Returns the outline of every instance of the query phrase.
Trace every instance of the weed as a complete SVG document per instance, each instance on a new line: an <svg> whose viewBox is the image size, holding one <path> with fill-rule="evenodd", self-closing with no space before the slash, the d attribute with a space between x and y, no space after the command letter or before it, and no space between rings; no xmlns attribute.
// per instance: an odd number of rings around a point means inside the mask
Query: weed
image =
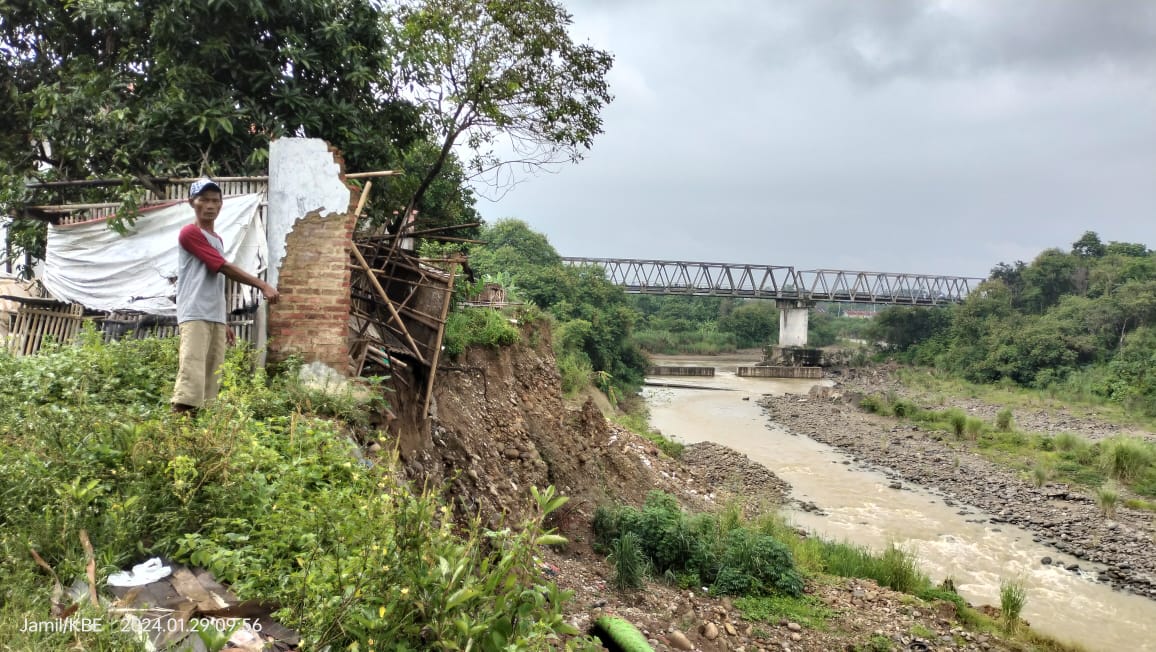
<svg viewBox="0 0 1156 652"><path fill-rule="evenodd" d="M916 637L933 640L937 638L936 632L921 624L917 623L910 628L910 634Z"/></svg>
<svg viewBox="0 0 1156 652"><path fill-rule="evenodd" d="M502 312L486 308L466 308L453 311L447 318L443 340L446 353L452 357L459 357L469 346L482 346L496 348L513 344L520 340L520 333L510 322L509 318Z"/></svg>
<svg viewBox="0 0 1156 652"><path fill-rule="evenodd" d="M968 416L960 410L956 409L947 410L947 417L953 434L958 438L964 437L968 422Z"/></svg>
<svg viewBox="0 0 1156 652"><path fill-rule="evenodd" d="M810 629L826 630L828 621L835 613L819 599L813 596L790 597L786 596L762 596L760 597L742 597L735 600L734 605L742 612L744 617L751 620L776 624L783 619L798 623Z"/></svg>
<svg viewBox="0 0 1156 652"><path fill-rule="evenodd" d="M1006 630L1010 632L1017 630L1020 622L1020 616L1027 600L1027 593L1022 579L1001 580L1000 591L1000 613Z"/></svg>
<svg viewBox="0 0 1156 652"><path fill-rule="evenodd" d="M612 550L610 560L615 570L613 582L618 590L637 589L643 586L648 564L640 546L638 536L633 532L626 532L611 544Z"/></svg>
<svg viewBox="0 0 1156 652"><path fill-rule="evenodd" d="M995 421L995 425L998 430L1006 432L1013 430L1013 411L1009 408L1005 407L998 412Z"/></svg>
<svg viewBox="0 0 1156 652"><path fill-rule="evenodd" d="M1037 465L1032 470L1031 477L1033 485L1037 488L1041 488L1050 480L1053 474L1051 469L1043 465Z"/></svg>
<svg viewBox="0 0 1156 652"><path fill-rule="evenodd" d="M892 411L895 417L915 418L921 411L917 404L912 401L904 399L897 399L892 404Z"/></svg>
<svg viewBox="0 0 1156 652"><path fill-rule="evenodd" d="M636 535L639 547L654 571L661 574L671 571L679 584L694 580L697 585L708 585L714 594L741 595L802 594L803 581L795 568L790 548L769 534L745 521L740 504L732 503L720 515L706 514L686 515L671 495L656 491L650 493L642 510L628 506L602 507L596 510L594 526L598 544L613 549L614 542L629 533Z"/></svg>
<svg viewBox="0 0 1156 652"><path fill-rule="evenodd" d="M1124 505L1132 509L1142 510L1143 511L1156 512L1156 503L1146 500L1145 499L1133 499L1127 499L1124 501Z"/></svg>
<svg viewBox="0 0 1156 652"><path fill-rule="evenodd" d="M1087 441L1078 435L1070 432L1064 432L1055 436L1055 447L1057 451L1072 451L1087 446Z"/></svg>
<svg viewBox="0 0 1156 652"><path fill-rule="evenodd" d="M985 431L985 423L981 419L973 417L967 417L965 421L965 433L968 439L975 442Z"/></svg>
<svg viewBox="0 0 1156 652"><path fill-rule="evenodd" d="M892 652L894 649L894 644L887 636L879 634L873 634L866 644L854 646L855 652Z"/></svg>
<svg viewBox="0 0 1156 652"><path fill-rule="evenodd" d="M1094 496L1096 504L1100 510L1101 514L1107 518L1113 518L1115 515L1119 498L1118 491L1110 484L1105 484L1095 490Z"/></svg>

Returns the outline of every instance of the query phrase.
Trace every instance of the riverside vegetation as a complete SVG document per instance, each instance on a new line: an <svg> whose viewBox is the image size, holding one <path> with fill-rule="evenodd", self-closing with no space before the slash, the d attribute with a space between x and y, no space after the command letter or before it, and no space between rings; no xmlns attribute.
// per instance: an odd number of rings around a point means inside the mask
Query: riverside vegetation
<svg viewBox="0 0 1156 652"><path fill-rule="evenodd" d="M922 408L912 400L891 395L864 395L859 404L863 410L884 416L895 416L950 435L961 444L966 444L988 459L1019 470L1038 487L1053 480L1087 488L1092 492L1105 515L1110 517L1116 508L1119 487L1133 495L1124 502L1130 507L1156 512L1156 445L1144 439L1119 435L1093 442L1073 433L1030 433L1017 430L1012 424L1012 412L1006 408L997 415L993 424L969 415L957 408L939 410Z"/></svg>
<svg viewBox="0 0 1156 652"><path fill-rule="evenodd" d="M250 370L249 351L233 350L224 368L221 398L193 420L169 414L166 402L177 360L174 340L137 340L105 344L98 333L88 329L77 344L22 358L0 354L0 505L0 571L6 579L0 594L0 640L29 649L137 650L141 644L108 627L102 632L19 632L23 621L49 618L52 585L30 556L34 549L67 584L84 577L85 557L79 538L84 531L95 549L98 584L109 574L147 556L160 555L209 569L244 599L254 598L281 605L275 617L302 633L305 649L410 650L467 648L488 650L556 648L596 649L595 643L565 625L561 611L567 595L543 578L532 559L539 546L562 540L543 526L543 519L565 501L550 489L536 492L536 514L526 522L486 530L476 520L457 518L435 489L418 490L401 480L389 455L366 464L355 457L350 434L365 426L373 394L323 393L295 382L292 365L273 378ZM83 604L77 616L108 617Z"/></svg>
<svg viewBox="0 0 1156 652"><path fill-rule="evenodd" d="M709 588L710 594L734 596L734 605L751 621L775 624L785 618L815 629L825 629L833 611L804 591L805 583L830 581L829 576L870 579L882 586L909 595L914 603L948 602L960 622L973 630L1006 635L1013 650L1024 644L1034 650L1073 651L1081 648L1060 643L1020 626L1019 616L1027 599L1022 583L1013 578L1003 581L999 616L997 620L973 608L954 591L950 578L937 586L918 567L916 555L893 544L878 552L851 543L830 541L802 534L772 510L760 510L752 517L739 501L731 501L716 513L687 513L671 495L654 490L641 508L620 504L599 506L594 515L595 550L608 555L617 589L628 591L642 588L648 578L687 589ZM891 640L881 637L855 649L893 649Z"/></svg>
<svg viewBox="0 0 1156 652"><path fill-rule="evenodd" d="M1156 376L1152 372L1156 345L1156 255L1143 243L1103 242L1095 232L1087 232L1066 251L1049 248L1030 262L1001 263L992 269L990 278L973 291L962 304L939 310L888 308L875 319L870 339L883 343L889 356L978 384L1037 389L1062 400L1109 406L1117 416L1132 421L1156 417Z"/></svg>

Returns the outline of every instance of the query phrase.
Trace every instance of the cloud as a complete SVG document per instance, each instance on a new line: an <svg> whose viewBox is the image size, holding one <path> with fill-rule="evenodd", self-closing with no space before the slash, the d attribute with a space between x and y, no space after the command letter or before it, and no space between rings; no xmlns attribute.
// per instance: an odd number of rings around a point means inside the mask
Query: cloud
<svg viewBox="0 0 1156 652"><path fill-rule="evenodd" d="M864 82L877 82L906 77L937 79L1005 72L1066 74L1084 68L1156 70L1156 4L1145 0L1123 0L1107 2L1080 0L907 0L872 1L814 0L804 3L774 4L777 9L792 12L791 24L773 34L780 42L768 42L772 52L784 43L791 49L808 46L846 73Z"/></svg>
<svg viewBox="0 0 1156 652"><path fill-rule="evenodd" d="M605 131L582 164L528 179L496 205L481 207L487 220L516 216L545 232L563 255L643 257L984 276L998 262L1069 244L1090 228L1105 239L1151 243L1151 217L1156 211L1156 82L1156 3L1115 0L1099 3L1070 0L827 0L785 1L578 0L569 4L578 34L617 56L612 88L618 99L603 113Z"/></svg>

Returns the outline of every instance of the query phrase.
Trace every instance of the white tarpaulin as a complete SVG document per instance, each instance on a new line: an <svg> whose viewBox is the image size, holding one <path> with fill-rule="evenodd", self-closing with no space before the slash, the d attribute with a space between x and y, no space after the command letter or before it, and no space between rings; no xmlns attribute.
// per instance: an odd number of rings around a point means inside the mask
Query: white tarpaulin
<svg viewBox="0 0 1156 652"><path fill-rule="evenodd" d="M106 219L65 226L49 226L45 264L41 281L55 299L83 304L87 308L106 311L129 310L175 317L175 297L178 260L178 236L182 227L194 221L193 209L186 201L154 208L144 209L124 237L108 227ZM213 228L224 239L226 260L255 275L265 268L268 258L266 237L258 217L262 194L251 194L226 198Z"/></svg>

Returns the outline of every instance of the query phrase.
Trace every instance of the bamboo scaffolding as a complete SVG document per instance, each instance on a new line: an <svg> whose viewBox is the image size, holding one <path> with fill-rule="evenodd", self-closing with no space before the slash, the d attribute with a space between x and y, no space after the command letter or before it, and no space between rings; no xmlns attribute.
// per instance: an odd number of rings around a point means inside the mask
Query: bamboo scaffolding
<svg viewBox="0 0 1156 652"><path fill-rule="evenodd" d="M414 354L422 364L426 363L420 352L416 343L413 339L400 316L394 306L392 301L379 282L357 246L353 246L351 250L366 273L370 282L377 291L379 296L383 301L406 341L412 348ZM360 216L372 187L372 181L369 181L362 191L358 206L355 215Z"/></svg>

